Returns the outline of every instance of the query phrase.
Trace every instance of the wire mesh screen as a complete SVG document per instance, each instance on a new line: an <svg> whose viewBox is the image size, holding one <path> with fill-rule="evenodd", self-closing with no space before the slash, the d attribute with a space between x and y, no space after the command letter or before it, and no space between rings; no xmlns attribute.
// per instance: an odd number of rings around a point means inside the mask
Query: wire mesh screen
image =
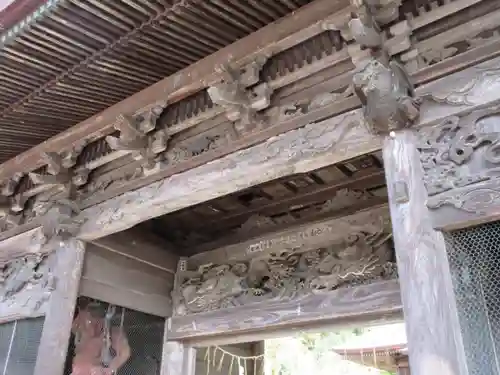
<svg viewBox="0 0 500 375"><path fill-rule="evenodd" d="M130 350L130 358L117 370L116 375L160 375L163 339L165 319L122 307L116 306L115 312L111 321L111 326L113 331L122 331L126 336ZM79 345L75 343L75 336L72 335L68 353L65 375L70 375L73 370L74 358L78 355L79 349ZM104 336L98 332L94 341L94 347L99 346L96 352L100 352L104 341ZM89 303L88 299L81 297L78 305L83 306ZM102 302L98 302L107 310L108 304ZM100 366L99 359L92 365ZM116 348L112 347L112 352L116 355Z"/></svg>
<svg viewBox="0 0 500 375"><path fill-rule="evenodd" d="M20 320L0 325L0 375L33 375L44 322L44 318L37 318L35 319L28 319Z"/></svg>
<svg viewBox="0 0 500 375"><path fill-rule="evenodd" d="M126 334L131 350L131 357L117 373L117 375L160 375L161 367L162 349L165 319L127 309L117 309L118 314L123 313L123 328ZM121 324L121 319L122 315L118 315L114 324Z"/></svg>
<svg viewBox="0 0 500 375"><path fill-rule="evenodd" d="M458 311L470 375L500 374L499 359L497 354L500 347L500 222L494 222L445 234Z"/></svg>

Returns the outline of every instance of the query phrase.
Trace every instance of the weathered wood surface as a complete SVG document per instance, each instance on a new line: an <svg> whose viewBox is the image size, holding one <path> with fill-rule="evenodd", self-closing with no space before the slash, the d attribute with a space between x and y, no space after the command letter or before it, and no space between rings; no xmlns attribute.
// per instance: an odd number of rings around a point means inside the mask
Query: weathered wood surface
<svg viewBox="0 0 500 375"><path fill-rule="evenodd" d="M170 295L173 285L173 274L151 266L100 248L93 245L88 245L85 258L81 282L79 290L80 295L105 301L117 305L154 315L166 317L171 314L172 307Z"/></svg>
<svg viewBox="0 0 500 375"><path fill-rule="evenodd" d="M92 240L132 227L140 222L192 205L291 174L307 172L381 148L381 139L370 135L362 124L360 109L324 121L309 125L304 128L288 132L251 148L231 154L215 161L130 192L93 207L86 209L81 216L88 219L82 228L81 239ZM449 76L417 89L419 95L424 97L419 126L426 126L434 124L448 117L460 114L500 99L500 59L495 59Z"/></svg>
<svg viewBox="0 0 500 375"><path fill-rule="evenodd" d="M20 234L2 241L0 241L0 265L5 264L3 263L14 258L23 256L32 253L41 253L45 247L45 241L40 227L39 227Z"/></svg>
<svg viewBox="0 0 500 375"><path fill-rule="evenodd" d="M343 242L349 234L366 231L371 232L383 230L384 219L389 221L388 205L384 205L347 216L328 218L323 220L289 228L271 233L239 243L226 246L210 251L197 254L189 258L189 267L193 268L210 263L215 264L250 260L256 258L265 257L274 252L278 252L288 249L298 253L323 247Z"/></svg>
<svg viewBox="0 0 500 375"><path fill-rule="evenodd" d="M169 324L168 319L166 322L163 346L161 375L195 375L196 355L196 350L192 347L179 342L168 342L168 332L167 328Z"/></svg>
<svg viewBox="0 0 500 375"><path fill-rule="evenodd" d="M124 232L100 238L91 242L95 245L136 261L141 262L170 273L174 275L177 266L178 258L173 249L161 238L137 228L132 228Z"/></svg>
<svg viewBox="0 0 500 375"><path fill-rule="evenodd" d="M336 19L335 13L342 10L341 16L349 15L348 1L344 0L333 3L329 0L320 0L306 6L234 43L194 63L182 70L137 93L80 123L67 131L63 132L3 164L0 168L0 179L10 178L15 172L24 172L28 169L32 171L44 164L40 153L58 150L64 150L85 139L92 140L113 132L116 119L124 114L130 115L153 106L158 103L173 103L219 81L220 77L219 67L231 62L235 68L250 62L258 56L275 54L324 31L323 23Z"/></svg>
<svg viewBox="0 0 500 375"><path fill-rule="evenodd" d="M214 335L226 335L243 333L247 331L270 330L282 327L306 329L308 325L314 324L319 322L327 324L336 320L355 319L365 316L381 316L400 311L402 307L400 297L398 281L385 281L366 285L339 289L331 292L320 293L316 295L309 295L300 300L264 303L231 308L218 311L182 316L172 317L168 329L168 340L195 338Z"/></svg>
<svg viewBox="0 0 500 375"><path fill-rule="evenodd" d="M47 310L35 367L34 375L59 375L63 374L77 299L79 285L83 266L85 250L85 245L81 240L71 239L59 243L56 251L57 261L55 268L56 288L52 293Z"/></svg>
<svg viewBox="0 0 500 375"><path fill-rule="evenodd" d="M49 299L54 287L54 264L56 260L55 248L52 243L47 244L40 227L0 242L0 323L25 318L41 316L45 314Z"/></svg>
<svg viewBox="0 0 500 375"><path fill-rule="evenodd" d="M500 219L500 180L498 174L498 167L500 160L496 154L500 143L500 105L493 106L475 110L463 116L454 116L446 119L441 123L435 126L423 129L419 133L419 146L420 156L424 169L426 187L429 197L427 202L435 228L443 230L458 229Z"/></svg>
<svg viewBox="0 0 500 375"><path fill-rule="evenodd" d="M413 375L439 374L444 375L466 375L467 371L449 265L443 235L433 229L426 203L427 195L424 185L422 166L419 159L416 136L413 131L405 131L396 134L395 138L386 140L383 151L388 187L393 231L407 331L410 365ZM395 186L405 186L407 194L403 194Z"/></svg>

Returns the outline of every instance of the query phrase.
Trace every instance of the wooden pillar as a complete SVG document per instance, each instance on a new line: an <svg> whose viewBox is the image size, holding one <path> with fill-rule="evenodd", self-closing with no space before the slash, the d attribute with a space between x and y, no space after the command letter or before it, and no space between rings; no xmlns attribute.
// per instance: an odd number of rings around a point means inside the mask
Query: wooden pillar
<svg viewBox="0 0 500 375"><path fill-rule="evenodd" d="M417 147L417 138L414 131L406 130L386 139L383 152L389 196L391 216L408 340L409 358L412 375L463 375L468 373L449 265L443 234L433 229L426 203L427 195L423 179L423 171Z"/></svg>
<svg viewBox="0 0 500 375"><path fill-rule="evenodd" d="M63 375L74 314L83 264L85 251L85 244L81 241L73 238L57 243L54 273L55 277L55 290L52 292L47 310L35 367L34 375Z"/></svg>
<svg viewBox="0 0 500 375"><path fill-rule="evenodd" d="M169 319L166 320L163 348L161 371L161 375L195 375L196 355L196 349L190 346L177 341L167 341Z"/></svg>

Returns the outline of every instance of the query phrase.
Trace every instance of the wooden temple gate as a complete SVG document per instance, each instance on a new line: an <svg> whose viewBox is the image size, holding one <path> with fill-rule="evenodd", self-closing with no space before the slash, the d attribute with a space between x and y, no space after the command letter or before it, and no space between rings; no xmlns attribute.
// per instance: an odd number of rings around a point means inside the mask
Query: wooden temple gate
<svg viewBox="0 0 500 375"><path fill-rule="evenodd" d="M0 168L2 182L0 323L44 317L33 375L63 375L78 296L86 297L161 317L164 322L161 375L194 375L196 348L260 340L293 331L399 320L406 321L410 368L413 375L500 374L496 350L500 340L496 256L500 197L498 171L500 143L500 40L498 36L500 4L495 0L333 0L215 1L201 2L121 1L128 12L88 0L51 2L2 36L2 81L0 129L19 135L35 122L45 123L40 107L57 119L61 133L21 153L8 154ZM96 40L114 27L125 30L119 41L93 51L77 69L71 63L63 30L49 25L54 20L76 30L74 6L91 22L94 16L111 23L94 34ZM22 69L41 69L50 78L43 54L59 47L58 76L35 88ZM156 53L164 60L172 56L172 70L162 72L154 59L149 70L139 58ZM13 76L26 97L14 101ZM233 31L237 41L222 36L221 24ZM200 23L188 33L183 29L198 18ZM138 13L142 15L140 27L130 25ZM158 75L167 77L143 90ZM16 69L9 59L22 55ZM41 56L28 54L35 44ZM47 25L37 23L38 17L48 17ZM9 374L7 361L0 373ZM52 33L35 34L43 27ZM33 45L33 34L42 38ZM29 49L21 54L19 44Z"/></svg>

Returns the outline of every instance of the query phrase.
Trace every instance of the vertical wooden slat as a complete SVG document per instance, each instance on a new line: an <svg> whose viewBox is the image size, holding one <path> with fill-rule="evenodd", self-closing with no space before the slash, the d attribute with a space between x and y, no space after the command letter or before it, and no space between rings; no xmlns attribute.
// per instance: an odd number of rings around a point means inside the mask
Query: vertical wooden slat
<svg viewBox="0 0 500 375"><path fill-rule="evenodd" d="M389 196L391 215L403 304L407 331L410 366L413 375L427 375L431 374L450 375L467 375L467 367L449 265L444 240L441 233L433 230L426 203L427 195L423 180L423 172L419 157L416 134L411 130L396 133L395 137L386 139L383 152Z"/></svg>
<svg viewBox="0 0 500 375"><path fill-rule="evenodd" d="M163 346L162 360L161 371L161 375L195 375L196 354L196 350L191 346L175 341L168 342L167 340L169 321L167 318L166 322Z"/></svg>
<svg viewBox="0 0 500 375"><path fill-rule="evenodd" d="M56 277L56 289L52 292L47 310L35 367L34 375L62 375L64 370L76 302L83 265L85 250L85 246L82 241L75 239L71 239L61 242L57 245L56 256L56 264L54 270L54 274Z"/></svg>

